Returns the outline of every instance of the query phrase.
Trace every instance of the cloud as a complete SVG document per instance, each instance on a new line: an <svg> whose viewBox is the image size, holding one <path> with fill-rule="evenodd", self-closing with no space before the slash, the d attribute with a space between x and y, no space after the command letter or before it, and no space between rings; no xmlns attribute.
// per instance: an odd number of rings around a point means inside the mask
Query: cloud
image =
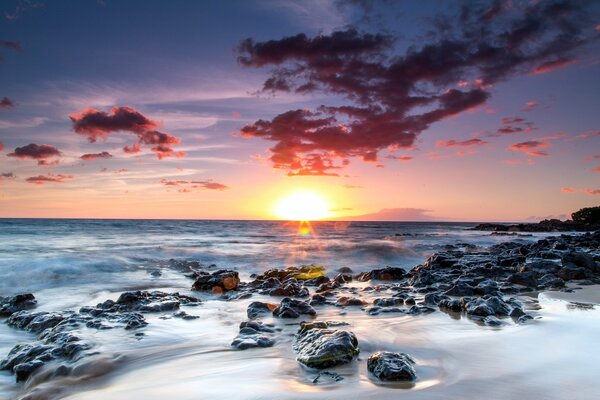
<svg viewBox="0 0 600 400"><path fill-rule="evenodd" d="M585 193L589 194L590 195L600 195L600 189L585 189Z"/></svg>
<svg viewBox="0 0 600 400"><path fill-rule="evenodd" d="M549 154L544 151L539 150L550 147L552 143L535 140L530 140L532 141L527 141L514 144L508 148L515 151L521 151L528 155L533 156L548 156Z"/></svg>
<svg viewBox="0 0 600 400"><path fill-rule="evenodd" d="M525 103L525 105L522 110L526 112L532 111L537 108L538 104L538 102L534 101L529 101Z"/></svg>
<svg viewBox="0 0 600 400"><path fill-rule="evenodd" d="M555 60L549 61L538 66L531 70L529 73L533 75L538 75L548 73L558 69L561 69L571 65L577 63L577 60L563 59L559 59Z"/></svg>
<svg viewBox="0 0 600 400"><path fill-rule="evenodd" d="M502 119L502 127L498 128L496 132L493 136L499 136L517 133L529 133L537 129L534 124L521 117L506 117Z"/></svg>
<svg viewBox="0 0 600 400"><path fill-rule="evenodd" d="M411 156L401 156L391 155L387 155L386 158L388 159L392 159L402 161L409 161L413 160L413 157Z"/></svg>
<svg viewBox="0 0 600 400"><path fill-rule="evenodd" d="M346 184L341 186L344 188L349 189L361 189L364 187L359 185L354 185Z"/></svg>
<svg viewBox="0 0 600 400"><path fill-rule="evenodd" d="M16 175L15 174L11 172L6 172L8 173L0 173L0 183L5 180L12 180L16 179Z"/></svg>
<svg viewBox="0 0 600 400"><path fill-rule="evenodd" d="M575 51L592 39L583 34L588 23L584 4L557 0L527 3L519 13L503 5L490 15L488 7L465 5L457 17L449 15L438 19L437 31L400 54L394 44L397 38L387 34L362 33L353 28L312 37L303 34L260 42L248 38L239 45L239 63L246 67L273 67L261 90L269 92L293 92L301 94L325 93L346 99L346 104L320 107L314 110L300 109L284 112L269 120L259 120L242 128L241 135L247 138L260 138L273 142L270 159L274 167L287 170L289 175L338 175L337 170L344 167L343 161L353 157L368 161L377 161L380 151L390 147L410 148L421 133L438 121L484 105L490 96L489 90L495 83L536 70L549 71L551 67L575 59ZM475 82L461 88L456 90L456 81Z"/></svg>
<svg viewBox="0 0 600 400"><path fill-rule="evenodd" d="M600 135L600 131L589 131L591 132L587 132L580 134L577 135L576 138L580 138L580 139L593 137L599 135Z"/></svg>
<svg viewBox="0 0 600 400"><path fill-rule="evenodd" d="M48 174L46 175L40 175L32 177L26 178L26 182L40 185L48 183L61 183L68 179L72 179L75 177L70 175L56 174Z"/></svg>
<svg viewBox="0 0 600 400"><path fill-rule="evenodd" d="M431 210L416 208L389 208L387 209L383 209L375 213L366 214L357 216L344 217L344 219L355 221L431 221L436 219L427 214L431 212Z"/></svg>
<svg viewBox="0 0 600 400"><path fill-rule="evenodd" d="M576 189L571 187L563 187L562 189L561 187L561 192L566 193L572 193L576 192Z"/></svg>
<svg viewBox="0 0 600 400"><path fill-rule="evenodd" d="M437 141L436 144L437 147L463 147L480 146L489 143L485 141L477 138L473 138L475 139L471 139L462 141L451 140L445 141Z"/></svg>
<svg viewBox="0 0 600 400"><path fill-rule="evenodd" d="M595 172L600 172L600 166L596 166L594 169Z"/></svg>
<svg viewBox="0 0 600 400"><path fill-rule="evenodd" d="M49 161L50 158L59 157L63 154L55 147L47 144L39 144L32 144L34 143L21 147L16 148L13 153L6 154L7 156L16 158L25 159L33 159L38 161L38 165L50 165L57 164L59 160Z"/></svg>
<svg viewBox="0 0 600 400"><path fill-rule="evenodd" d="M135 134L139 142L131 147L125 145L124 150L127 153L136 153L140 151L140 144L152 145L151 151L155 153L159 159L170 157L184 157L186 153L173 150L171 146L181 142L179 138L167 133L158 131L159 123L148 118L138 111L130 107L113 107L110 113L89 108L81 112L72 114L68 117L72 120L73 130L77 133L86 136L89 142L93 143L100 139L105 140L109 134L120 131L129 132Z"/></svg>
<svg viewBox="0 0 600 400"><path fill-rule="evenodd" d="M4 148L4 145L1 141L0 143L0 150L1 152Z"/></svg>
<svg viewBox="0 0 600 400"><path fill-rule="evenodd" d="M578 189L570 187L566 187L561 189L561 192L566 193L574 193L578 192L583 193L590 195L596 195L600 194L600 189Z"/></svg>
<svg viewBox="0 0 600 400"><path fill-rule="evenodd" d="M0 109L6 109L14 107L14 102L10 99L7 97L2 97L4 98L0 99Z"/></svg>
<svg viewBox="0 0 600 400"><path fill-rule="evenodd" d="M4 15L6 19L10 20L14 20L20 18L25 12L29 10L43 7L44 5L43 3L32 0L18 0L16 5L14 11L10 12L9 11L5 11Z"/></svg>
<svg viewBox="0 0 600 400"><path fill-rule="evenodd" d="M14 41L0 40L0 48L4 48L12 50L19 51L23 48L21 48L21 43L18 41Z"/></svg>
<svg viewBox="0 0 600 400"><path fill-rule="evenodd" d="M191 192L190 188L193 189L202 189L222 191L229 189L229 187L223 184L215 182L211 179L202 181L173 180L172 180L162 179L160 183L166 186L178 186L176 187L185 186L188 188L178 189L178 192L186 193Z"/></svg>
<svg viewBox="0 0 600 400"><path fill-rule="evenodd" d="M105 151L104 152L98 153L85 154L80 157L81 160L87 161L94 160L100 158L105 159L114 157L109 153Z"/></svg>

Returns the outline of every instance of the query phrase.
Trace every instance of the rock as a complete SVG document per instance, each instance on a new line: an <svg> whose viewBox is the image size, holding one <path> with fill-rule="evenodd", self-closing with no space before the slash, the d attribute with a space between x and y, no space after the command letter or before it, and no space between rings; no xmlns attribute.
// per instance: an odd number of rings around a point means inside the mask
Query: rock
<svg viewBox="0 0 600 400"><path fill-rule="evenodd" d="M286 280L280 285L269 290L268 294L272 296L298 297L309 297L309 290L299 283L295 278L291 278Z"/></svg>
<svg viewBox="0 0 600 400"><path fill-rule="evenodd" d="M500 320L497 318L493 316L488 316L483 319L483 323L487 326L492 326L496 327L497 326L501 326L505 324Z"/></svg>
<svg viewBox="0 0 600 400"><path fill-rule="evenodd" d="M443 300L448 299L448 296L436 292L434 293L427 293L424 297L423 302L428 305L438 305L439 302Z"/></svg>
<svg viewBox="0 0 600 400"><path fill-rule="evenodd" d="M253 321L249 321L240 323L240 331L238 335L231 344L232 347L239 350L245 350L251 348L255 348L259 347L264 348L273 346L275 342L270 334L275 332L274 326L270 324L265 324L261 322Z"/></svg>
<svg viewBox="0 0 600 400"><path fill-rule="evenodd" d="M336 373L331 372L327 371L322 371L324 372L321 372L314 378L312 382L316 384L319 383L327 384L328 383L333 383L338 382L343 380L343 377Z"/></svg>
<svg viewBox="0 0 600 400"><path fill-rule="evenodd" d="M520 285L532 288L536 288L538 286L538 282L536 278L536 273L532 271L526 272L520 272L513 274L508 277L508 281L511 283Z"/></svg>
<svg viewBox="0 0 600 400"><path fill-rule="evenodd" d="M373 300L373 304L378 307L390 307L404 304L404 299L400 298L392 297L390 298L380 298Z"/></svg>
<svg viewBox="0 0 600 400"><path fill-rule="evenodd" d="M374 377L382 381L413 381L417 379L415 368L415 362L413 358L404 353L382 352L378 352L371 355L367 361L367 369Z"/></svg>
<svg viewBox="0 0 600 400"><path fill-rule="evenodd" d="M254 319L262 314L267 313L271 313L278 306L271 303L267 303L256 301L249 304L247 308L247 315L249 319Z"/></svg>
<svg viewBox="0 0 600 400"><path fill-rule="evenodd" d="M230 270L219 270L211 274L205 272L198 276L192 286L192 290L206 291L210 291L215 294L221 294L228 291L237 289L240 281L238 272Z"/></svg>
<svg viewBox="0 0 600 400"><path fill-rule="evenodd" d="M569 264L558 271L556 275L561 278L565 281L574 280L586 279L588 277L589 271L582 267L577 267L572 264Z"/></svg>
<svg viewBox="0 0 600 400"><path fill-rule="evenodd" d="M462 311L464 307L464 302L459 299L454 299L446 298L448 299L443 299L438 303L438 307L443 310L448 310L456 312L458 312Z"/></svg>
<svg viewBox="0 0 600 400"><path fill-rule="evenodd" d="M498 285L496 281L490 279L486 279L486 280L479 282L477 286L475 287L474 292L479 295L490 295L497 294L498 292Z"/></svg>
<svg viewBox="0 0 600 400"><path fill-rule="evenodd" d="M190 320L199 319L200 317L196 315L191 315L187 313L184 311L180 311L173 314L174 319L175 318L180 318L186 320Z"/></svg>
<svg viewBox="0 0 600 400"><path fill-rule="evenodd" d="M361 274L357 276L357 280L362 281L375 280L392 281L399 280L403 279L405 274L405 270L401 268L388 266L382 269L377 269Z"/></svg>
<svg viewBox="0 0 600 400"><path fill-rule="evenodd" d="M273 311L273 316L281 318L297 318L301 315L308 315L312 316L316 315L316 311L306 302L293 299L289 298L284 298L279 305Z"/></svg>
<svg viewBox="0 0 600 400"><path fill-rule="evenodd" d="M298 354L297 360L308 367L312 368L323 369L350 362L359 352L358 341L355 335L351 332L343 330L324 328L320 325L312 324L303 324L300 329L296 337L294 344L294 349Z"/></svg>
<svg viewBox="0 0 600 400"><path fill-rule="evenodd" d="M539 284L544 287L551 288L561 288L565 286L565 284L564 280L552 274L546 274L539 279Z"/></svg>
<svg viewBox="0 0 600 400"><path fill-rule="evenodd" d="M37 301L33 294L21 294L11 297L0 297L0 317L8 317L14 313L18 311L27 310L33 308L37 305Z"/></svg>
<svg viewBox="0 0 600 400"><path fill-rule="evenodd" d="M40 333L45 330L53 327L57 325L65 319L65 315L54 312L44 312L30 313L26 311L19 311L11 315L7 321L7 325L35 333Z"/></svg>
<svg viewBox="0 0 600 400"><path fill-rule="evenodd" d="M455 296L471 296L475 294L475 290L473 286L472 287L469 283L459 280L457 281L456 281L455 285L445 292L446 295Z"/></svg>
<svg viewBox="0 0 600 400"><path fill-rule="evenodd" d="M362 300L358 298L345 297L341 297L336 301L335 305L339 307L354 306L364 306L366 303L362 301Z"/></svg>
<svg viewBox="0 0 600 400"><path fill-rule="evenodd" d="M562 265L566 267L568 264L572 264L578 267L580 267L593 272L600 272L600 270L597 265L594 259L590 254L582 252L568 252L563 254L561 261L562 261Z"/></svg>
<svg viewBox="0 0 600 400"><path fill-rule="evenodd" d="M497 296L491 296L486 299L484 298L478 298L471 301L466 304L465 307L467 314L484 317L492 315L508 315L511 310L510 306Z"/></svg>

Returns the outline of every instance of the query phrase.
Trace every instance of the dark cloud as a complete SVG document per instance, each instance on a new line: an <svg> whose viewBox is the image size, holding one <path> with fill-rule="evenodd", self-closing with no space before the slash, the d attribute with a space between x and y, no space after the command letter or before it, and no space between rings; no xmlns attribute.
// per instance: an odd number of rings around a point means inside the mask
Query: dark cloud
<svg viewBox="0 0 600 400"><path fill-rule="evenodd" d="M322 106L315 110L290 110L269 120L259 120L240 129L243 136L261 138L274 142L270 159L275 167L287 170L290 175L336 175L345 164L339 162L356 156L366 161L377 161L381 151L391 148L411 148L417 137L433 123L483 105L490 96L489 88L496 83L516 75L549 68L575 59L575 51L589 40L583 33L588 20L583 9L586 3L551 0L529 3L518 9L494 2L484 7L469 5L461 8L458 16L446 16L423 44L413 45L400 54L394 44L396 39L390 35L365 33L350 29L310 38L304 34L262 42L246 39L239 46L239 64L248 67L274 67L263 86L263 90L303 93L325 92L347 98L347 105Z"/></svg>
<svg viewBox="0 0 600 400"><path fill-rule="evenodd" d="M113 156L109 153L105 151L104 152L98 153L85 154L80 157L80 159L87 161L91 160L100 159L98 158L105 159L112 158Z"/></svg>
<svg viewBox="0 0 600 400"><path fill-rule="evenodd" d="M186 193L191 192L190 188L193 189L202 189L222 191L229 189L229 187L223 184L215 182L211 179L202 181L173 180L161 179L160 183L166 186L178 186L176 187L186 186L187 188L178 189L178 192Z"/></svg>
<svg viewBox="0 0 600 400"><path fill-rule="evenodd" d="M528 155L533 156L548 156L549 154L544 151L540 151L540 150L551 146L551 143L537 140L530 140L532 141L527 141L519 143L514 144L509 147L512 150L517 151L521 151Z"/></svg>
<svg viewBox="0 0 600 400"><path fill-rule="evenodd" d="M481 139L476 138L462 141L451 140L445 141L440 141L436 142L436 146L439 147L461 147L480 146L489 143Z"/></svg>
<svg viewBox="0 0 600 400"><path fill-rule="evenodd" d="M53 165L58 163L58 160L50 161L49 158L59 157L63 154L55 147L47 144L30 144L22 147L18 147L11 153L7 154L7 156L16 158L25 159L33 159L38 161L38 165Z"/></svg>
<svg viewBox="0 0 600 400"><path fill-rule="evenodd" d="M385 157L388 159L392 159L402 161L409 161L413 160L413 157L411 156L398 156L390 154Z"/></svg>
<svg viewBox="0 0 600 400"><path fill-rule="evenodd" d="M152 145L151 151L155 153L159 159L170 157L185 157L185 152L176 152L171 146L180 143L180 139L170 134L158 131L159 123L148 118L138 111L130 107L113 107L110 113L93 109L87 109L82 112L73 114L68 117L72 120L73 130L77 133L86 136L89 142L95 142L99 139L105 139L109 134L120 131L129 132L135 134L138 139L138 143L131 146L126 146L122 149L127 153L137 153L141 151L141 145Z"/></svg>
<svg viewBox="0 0 600 400"><path fill-rule="evenodd" d="M502 126L496 130L495 134L491 134L491 136L497 136L508 135L518 133L528 133L532 132L536 130L535 124L521 117L506 117L502 119Z"/></svg>
<svg viewBox="0 0 600 400"><path fill-rule="evenodd" d="M5 180L12 180L16 179L16 175L14 173L10 172L6 173L0 173L0 183Z"/></svg>
<svg viewBox="0 0 600 400"><path fill-rule="evenodd" d="M6 109L14 107L14 102L10 99L7 97L2 97L4 98L0 99L0 109Z"/></svg>
<svg viewBox="0 0 600 400"><path fill-rule="evenodd" d="M75 177L70 175L56 174L48 174L46 175L40 175L32 177L26 178L26 182L40 185L48 183L61 183L68 179L72 179Z"/></svg>

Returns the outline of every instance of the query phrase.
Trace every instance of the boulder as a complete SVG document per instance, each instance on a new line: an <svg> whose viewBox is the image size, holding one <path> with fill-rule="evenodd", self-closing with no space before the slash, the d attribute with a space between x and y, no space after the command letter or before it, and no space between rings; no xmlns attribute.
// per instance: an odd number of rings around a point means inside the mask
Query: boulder
<svg viewBox="0 0 600 400"><path fill-rule="evenodd" d="M312 316L316 315L315 309L306 302L289 298L284 298L281 302L273 311L273 316L281 318L297 318L301 315L307 315Z"/></svg>
<svg viewBox="0 0 600 400"><path fill-rule="evenodd" d="M326 328L327 324L302 324L294 343L294 350L298 353L297 360L308 367L312 368L323 369L351 362L354 357L359 353L358 341L355 335L349 331Z"/></svg>
<svg viewBox="0 0 600 400"><path fill-rule="evenodd" d="M382 381L413 381L417 379L416 371L414 367L416 363L412 357L404 353L382 352L378 352L371 355L367 361L367 369L374 377Z"/></svg>
<svg viewBox="0 0 600 400"><path fill-rule="evenodd" d="M238 272L230 270L219 270L211 274L204 272L198 275L192 286L192 290L205 291L210 291L215 294L220 294L229 291L237 289L240 281Z"/></svg>

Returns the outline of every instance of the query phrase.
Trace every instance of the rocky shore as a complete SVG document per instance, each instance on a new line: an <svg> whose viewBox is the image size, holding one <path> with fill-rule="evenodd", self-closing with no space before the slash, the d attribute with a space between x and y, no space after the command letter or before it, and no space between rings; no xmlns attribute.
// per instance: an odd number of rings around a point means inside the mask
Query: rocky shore
<svg viewBox="0 0 600 400"><path fill-rule="evenodd" d="M503 232L591 232L600 230L600 224L596 223L581 222L570 220L563 221L556 219L551 219L547 220L543 220L537 223L502 224L498 223L485 223L479 224L470 230L480 231Z"/></svg>
<svg viewBox="0 0 600 400"><path fill-rule="evenodd" d="M94 306L85 306L76 311L36 311L37 301L33 293L0 298L0 315L10 327L30 332L37 338L29 343L16 345L0 362L0 369L12 372L17 381L25 381L45 371L49 378L68 375L75 361L98 354L95 335L103 331L120 329L143 341L148 314L157 315L165 319L195 320L193 309L208 301L248 301L247 320L239 321L239 334L232 338L231 349L235 351L255 351L276 345L282 338L282 321L297 321L297 329L291 346L301 366L319 373L314 382L336 382L343 379L333 371L324 371L342 364L356 363L360 351L360 339L343 320L329 320L318 317L326 308L362 310L368 318L397 315L421 318L430 313L444 313L453 318L461 315L478 324L499 329L510 325L530 323L536 319L537 300L525 295L542 291L573 291L579 286L600 284L600 231L574 235L562 235L533 242L515 240L484 248L464 243L447 246L445 250L431 255L424 263L409 270L397 267L382 267L358 274L345 267L334 271L315 265L283 269L271 269L242 282L238 271L212 267L203 268L197 263L180 263L173 267L194 281L189 287L203 299L185 294L143 290L124 292L115 300L107 300ZM418 361L409 354L392 352L382 347L366 357L367 370L374 381L418 381ZM262 301L251 301L260 294Z"/></svg>

